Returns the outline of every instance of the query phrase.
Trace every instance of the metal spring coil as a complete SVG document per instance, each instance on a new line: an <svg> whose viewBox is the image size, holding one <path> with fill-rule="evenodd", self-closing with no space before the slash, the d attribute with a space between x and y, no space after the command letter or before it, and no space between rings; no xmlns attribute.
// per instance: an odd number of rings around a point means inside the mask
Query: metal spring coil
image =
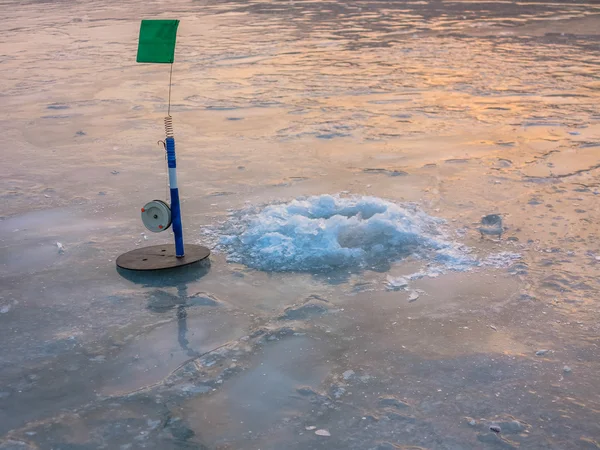
<svg viewBox="0 0 600 450"><path fill-rule="evenodd" d="M171 116L169 115L164 118L165 129L166 137L169 138L174 138L173 120Z"/></svg>

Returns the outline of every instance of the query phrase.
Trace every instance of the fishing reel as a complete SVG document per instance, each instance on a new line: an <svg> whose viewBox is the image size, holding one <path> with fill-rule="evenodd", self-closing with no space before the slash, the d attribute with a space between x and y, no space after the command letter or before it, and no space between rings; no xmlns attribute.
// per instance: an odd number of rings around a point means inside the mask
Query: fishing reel
<svg viewBox="0 0 600 450"><path fill-rule="evenodd" d="M171 210L168 204L160 200L153 200L142 207L141 212L141 216L143 224L149 231L157 233L167 230L171 225L172 221Z"/></svg>

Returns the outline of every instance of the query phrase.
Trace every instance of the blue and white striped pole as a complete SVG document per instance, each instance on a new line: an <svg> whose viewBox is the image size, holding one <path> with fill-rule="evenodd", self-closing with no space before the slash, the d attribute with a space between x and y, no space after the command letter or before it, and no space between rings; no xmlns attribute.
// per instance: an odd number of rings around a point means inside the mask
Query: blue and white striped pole
<svg viewBox="0 0 600 450"><path fill-rule="evenodd" d="M176 257L180 258L184 256L184 248L183 235L180 204L177 180L176 165L175 142L173 137L166 137L166 148L168 165L171 206L172 223L175 241Z"/></svg>

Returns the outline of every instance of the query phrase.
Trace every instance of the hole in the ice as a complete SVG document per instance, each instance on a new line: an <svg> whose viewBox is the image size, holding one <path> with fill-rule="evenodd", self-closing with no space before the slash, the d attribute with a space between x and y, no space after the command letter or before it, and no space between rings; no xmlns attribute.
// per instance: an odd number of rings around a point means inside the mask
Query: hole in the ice
<svg viewBox="0 0 600 450"><path fill-rule="evenodd" d="M315 272L345 269L389 267L390 263L414 254L446 266L471 264L475 262L459 249L459 245L444 239L441 228L444 221L426 214L413 205L400 205L375 197L346 197L322 195L280 204L270 205L260 210L250 208L232 214L228 223L219 230L221 235L218 248L228 254L229 261L240 263L260 270L271 271L296 271Z"/></svg>

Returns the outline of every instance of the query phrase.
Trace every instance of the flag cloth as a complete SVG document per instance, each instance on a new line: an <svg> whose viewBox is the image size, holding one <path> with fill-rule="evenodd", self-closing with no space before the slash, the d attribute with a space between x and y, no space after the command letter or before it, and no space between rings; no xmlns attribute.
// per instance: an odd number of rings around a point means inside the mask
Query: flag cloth
<svg viewBox="0 0 600 450"><path fill-rule="evenodd" d="M140 30L137 58L137 63L173 63L175 50L177 29L179 24L179 20L142 20Z"/></svg>

